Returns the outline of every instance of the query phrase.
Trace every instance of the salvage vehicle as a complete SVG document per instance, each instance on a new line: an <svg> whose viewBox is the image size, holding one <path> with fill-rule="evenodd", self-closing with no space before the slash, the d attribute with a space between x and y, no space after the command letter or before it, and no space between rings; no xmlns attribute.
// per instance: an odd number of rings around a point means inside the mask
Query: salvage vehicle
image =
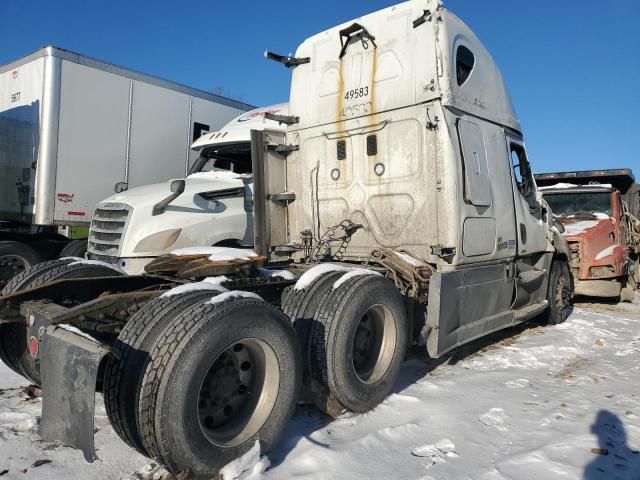
<svg viewBox="0 0 640 480"><path fill-rule="evenodd" d="M253 192L252 188L250 131L266 129L284 132L286 125L264 117L267 113L274 118L288 113L287 104L278 104L269 107L256 109L242 114L218 130L202 136L190 147L199 154L185 179L134 188L107 198L96 207L90 227L87 258L115 264L128 273L138 274L154 258L178 248L217 245L253 247Z"/></svg>
<svg viewBox="0 0 640 480"><path fill-rule="evenodd" d="M254 251L217 246L178 250L149 262L144 275L125 275L112 265L89 260L64 259L38 265L6 287L0 300L0 319L19 331L28 348L0 350L6 362L41 383L44 394L40 437L80 448L89 462L96 458L93 433L95 389L102 390L109 419L119 436L132 447L185 477L207 478L257 445L266 452L276 446L301 394L331 416L372 410L392 391L409 343L425 344L428 354L436 358L467 342L536 317L555 325L567 319L572 295L567 246L535 184L518 120L497 65L472 31L437 0L412 0L362 17L310 37L290 56L267 52L266 56L293 69L288 116L276 119L288 125L286 133L267 130L251 132L254 185Z"/></svg>
<svg viewBox="0 0 640 480"><path fill-rule="evenodd" d="M637 190L632 171L628 169L617 169L536 174L534 177L553 213L565 228L563 234L568 243L570 251L570 267L575 283L575 294L580 295L620 299L624 301L632 301L640 279L640 222L628 209L627 195Z"/></svg>
<svg viewBox="0 0 640 480"><path fill-rule="evenodd" d="M184 176L199 154L189 149L191 143L205 133L218 128L241 113L253 109L250 105L110 64L63 49L48 46L0 68L0 289L16 274L41 261L69 255L82 256L86 250L87 229L96 203L115 192L121 192L134 187Z"/></svg>

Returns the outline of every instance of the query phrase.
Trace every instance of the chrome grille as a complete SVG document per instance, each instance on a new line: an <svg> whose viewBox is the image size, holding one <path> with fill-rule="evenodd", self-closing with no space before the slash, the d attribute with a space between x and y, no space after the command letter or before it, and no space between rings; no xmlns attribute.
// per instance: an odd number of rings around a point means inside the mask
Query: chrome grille
<svg viewBox="0 0 640 480"><path fill-rule="evenodd" d="M88 249L90 257L113 263L117 260L120 250L122 238L125 232L133 209L128 205L120 203L109 202L98 205L93 215L89 234Z"/></svg>

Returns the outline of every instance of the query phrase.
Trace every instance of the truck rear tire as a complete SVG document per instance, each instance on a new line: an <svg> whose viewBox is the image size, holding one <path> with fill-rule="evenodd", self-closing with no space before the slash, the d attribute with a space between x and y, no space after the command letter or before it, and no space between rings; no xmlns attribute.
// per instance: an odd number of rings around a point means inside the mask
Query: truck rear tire
<svg viewBox="0 0 640 480"><path fill-rule="evenodd" d="M39 254L32 248L22 243L13 241L0 241L0 290L4 289L14 276L19 274L28 269L42 260Z"/></svg>
<svg viewBox="0 0 640 480"><path fill-rule="evenodd" d="M303 290L295 290L291 291L281 306L282 311L292 320L303 349L303 355L305 358L305 366L308 365L307 355L308 349L308 339L314 319L314 316L320 305L325 294L330 290L332 286L345 272L343 271L336 271L325 274L319 277Z"/></svg>
<svg viewBox="0 0 640 480"><path fill-rule="evenodd" d="M86 252L87 252L88 242L85 238L82 240L72 240L64 247L60 253L59 258L73 257L80 258L85 258Z"/></svg>
<svg viewBox="0 0 640 480"><path fill-rule="evenodd" d="M142 381L149 358L149 351L170 322L186 309L219 293L213 285L211 290L196 290L179 295L163 297L157 297L150 301L131 317L112 346L114 354L107 358L104 374L103 393L107 415L116 432L124 442L144 455L149 456L143 445L137 422L137 413Z"/></svg>
<svg viewBox="0 0 640 480"><path fill-rule="evenodd" d="M549 304L547 311L543 314L545 323L554 325L561 324L567 319L572 301L572 283L571 276L567 262L557 260L552 263L549 282L547 297Z"/></svg>
<svg viewBox="0 0 640 480"><path fill-rule="evenodd" d="M323 383L338 402L350 411L363 413L373 409L390 393L396 381L408 344L408 320L405 305L402 296L390 281L380 276L362 275L348 280L337 288L327 292L315 316L310 341L310 366L313 377Z"/></svg>
<svg viewBox="0 0 640 480"><path fill-rule="evenodd" d="M208 302L194 306L184 311L162 332L150 353L150 360L143 382L138 411L138 423L146 450L173 473L187 472L194 478L209 478L216 475L223 466L247 452L259 440L263 452L276 444L295 408L301 374L301 362L298 341L289 320L280 310L259 299L238 298L212 304Z"/></svg>
<svg viewBox="0 0 640 480"><path fill-rule="evenodd" d="M1 295L7 295L26 288L33 288L50 281L73 278L85 278L95 276L112 276L121 275L122 273L106 266L80 263L73 265L74 259L57 259L38 264L14 277L2 290ZM36 385L41 385L39 360L32 357L29 352L26 335L27 327L23 323L0 324L0 358L12 369L17 373L23 376Z"/></svg>
<svg viewBox="0 0 640 480"><path fill-rule="evenodd" d="M302 349L303 365L303 372L301 400L314 403L319 408L331 416L338 416L345 408L330 397L329 391L325 385L315 380L310 374L310 336L315 315L325 295L336 281L346 272L342 271L333 271L320 276L304 289L300 290L293 289L283 301L281 308L286 315L291 319L295 329Z"/></svg>

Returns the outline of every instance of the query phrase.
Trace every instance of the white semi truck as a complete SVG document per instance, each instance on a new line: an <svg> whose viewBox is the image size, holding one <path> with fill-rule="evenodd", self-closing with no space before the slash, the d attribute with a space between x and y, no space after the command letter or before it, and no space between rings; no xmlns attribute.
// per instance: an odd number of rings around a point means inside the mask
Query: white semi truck
<svg viewBox="0 0 640 480"><path fill-rule="evenodd" d="M0 288L14 275L30 265L62 255L82 255L87 241L68 243L73 238L86 239L87 229L96 204L110 194L138 186L183 176L193 164L198 154L189 148L192 142L206 132L215 130L239 114L254 108L246 104L123 68L55 47L48 46L0 68Z"/></svg>
<svg viewBox="0 0 640 480"><path fill-rule="evenodd" d="M19 276L0 296L0 317L3 327L0 355L14 369L43 384L42 439L79 447L90 462L94 459L94 392L100 387L111 424L125 442L185 478L213 478L226 463L251 450L257 441L266 453L277 444L302 392L329 415L372 410L392 391L409 343L425 343L428 354L436 358L471 340L541 315L551 325L566 320L572 295L567 246L533 178L520 127L497 65L473 32L438 0L412 0L331 28L305 40L293 56L266 55L294 69L291 86L287 132L253 131L251 137L254 186L254 251L221 247L177 250L146 265L146 275L124 275L109 264L66 259L45 263Z"/></svg>
<svg viewBox="0 0 640 480"><path fill-rule="evenodd" d="M185 179L139 187L115 194L97 205L90 227L88 247L88 258L115 264L129 273L138 273L154 258L178 248L219 245L253 247L253 196L250 130L285 131L285 125L266 117L287 115L288 111L287 103L268 107L255 109L239 116L219 129L202 136L192 144L192 150L199 153Z"/></svg>

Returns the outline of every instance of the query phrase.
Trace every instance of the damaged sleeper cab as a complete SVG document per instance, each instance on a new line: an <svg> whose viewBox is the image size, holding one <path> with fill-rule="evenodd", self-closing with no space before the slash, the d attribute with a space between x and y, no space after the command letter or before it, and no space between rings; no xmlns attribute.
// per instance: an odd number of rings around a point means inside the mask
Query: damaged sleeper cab
<svg viewBox="0 0 640 480"><path fill-rule="evenodd" d="M565 321L571 297L568 249L536 187L518 123L500 73L488 52L467 26L435 0L414 0L367 15L308 38L293 56L266 55L293 69L289 115L278 119L288 125L287 132L253 131L251 141L254 182L254 251L216 247L184 250L160 257L146 266L146 275L124 277L105 266L60 260L19 278L0 300L3 358L17 369L42 375L43 397L42 438L82 448L88 461L96 458L93 442L93 393L101 386L109 419L123 441L177 473L206 479L259 442L263 452L275 447L301 395L330 415L371 410L389 394L397 378L408 344L426 342L427 352L434 358L478 337L543 314L549 324ZM7 325L41 345L35 360L20 344L4 341Z"/></svg>

